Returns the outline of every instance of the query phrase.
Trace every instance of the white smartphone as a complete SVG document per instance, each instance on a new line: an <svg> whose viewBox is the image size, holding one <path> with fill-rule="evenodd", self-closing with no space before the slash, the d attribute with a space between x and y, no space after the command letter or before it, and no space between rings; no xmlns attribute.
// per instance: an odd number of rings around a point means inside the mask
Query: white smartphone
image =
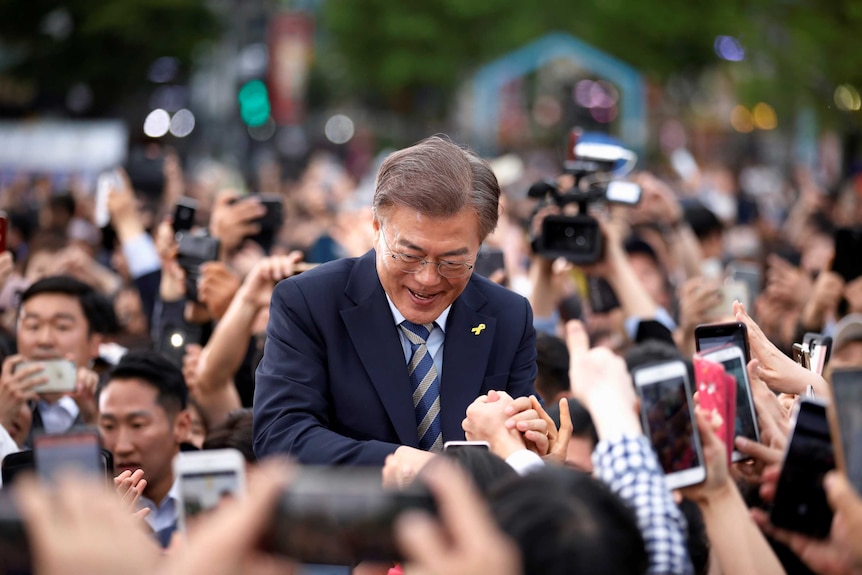
<svg viewBox="0 0 862 575"><path fill-rule="evenodd" d="M234 449L220 449L188 452L180 452L174 459L173 466L175 479L177 482L181 503L179 507L179 527L184 530L189 519L202 512L214 508L224 497L243 497L245 493L245 461L241 453Z"/></svg>
<svg viewBox="0 0 862 575"><path fill-rule="evenodd" d="M664 471L667 484L670 489L676 489L701 483L707 478L699 433L695 420L691 387L686 364L679 359L639 368L633 372L634 381L641 403L641 415L644 429L651 442L654 451Z"/></svg>
<svg viewBox="0 0 862 575"><path fill-rule="evenodd" d="M736 380L737 387L736 402L736 420L734 426L734 437L741 436L756 442L760 442L756 413L746 366L745 356L743 350L736 346L730 346L703 353L704 358L723 365L726 373L733 376ZM738 451L734 450L732 457L732 462L744 461L750 457Z"/></svg>
<svg viewBox="0 0 862 575"><path fill-rule="evenodd" d="M118 174L114 170L100 174L97 180L97 184L94 213L94 222L97 227L103 228L109 225L110 221L110 216L108 208L108 199L110 192L118 186L119 178Z"/></svg>
<svg viewBox="0 0 862 575"><path fill-rule="evenodd" d="M475 447L490 451L490 444L486 441L448 441L444 443L443 451L447 451L465 448Z"/></svg>
<svg viewBox="0 0 862 575"><path fill-rule="evenodd" d="M37 393L61 393L74 392L76 388L77 378L77 370L75 365L72 361L64 359L56 359L52 360L28 361L17 364L15 368L16 372L40 363L44 369L26 378L26 380L45 377L49 381L33 388L33 391Z"/></svg>

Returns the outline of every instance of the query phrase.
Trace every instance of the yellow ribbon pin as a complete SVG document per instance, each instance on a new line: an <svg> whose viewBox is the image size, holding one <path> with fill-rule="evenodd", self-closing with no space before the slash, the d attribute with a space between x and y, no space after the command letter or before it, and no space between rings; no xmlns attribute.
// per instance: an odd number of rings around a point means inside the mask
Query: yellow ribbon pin
<svg viewBox="0 0 862 575"><path fill-rule="evenodd" d="M471 330L474 334L478 336L486 327L486 324L482 323L477 326L471 329Z"/></svg>

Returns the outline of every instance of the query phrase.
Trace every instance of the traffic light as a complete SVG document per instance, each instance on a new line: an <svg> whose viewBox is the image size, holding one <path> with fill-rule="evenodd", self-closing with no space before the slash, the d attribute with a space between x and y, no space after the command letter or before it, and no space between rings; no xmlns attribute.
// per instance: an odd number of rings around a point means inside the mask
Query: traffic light
<svg viewBox="0 0 862 575"><path fill-rule="evenodd" d="M268 91L266 85L262 80L257 79L246 82L239 90L238 97L241 119L250 127L259 127L266 123L270 116L271 110Z"/></svg>

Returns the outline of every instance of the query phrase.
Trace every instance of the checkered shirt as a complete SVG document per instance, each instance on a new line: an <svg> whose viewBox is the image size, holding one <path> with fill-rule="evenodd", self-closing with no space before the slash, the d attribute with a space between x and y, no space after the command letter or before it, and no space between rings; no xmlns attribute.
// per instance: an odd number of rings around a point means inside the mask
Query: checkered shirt
<svg viewBox="0 0 862 575"><path fill-rule="evenodd" d="M635 510L638 525L644 539L648 558L648 574L670 574L691 575L694 571L686 546L686 522L666 485L663 473L646 436L625 436L619 439L600 441L593 453L592 458L596 476L606 483L610 489Z"/></svg>

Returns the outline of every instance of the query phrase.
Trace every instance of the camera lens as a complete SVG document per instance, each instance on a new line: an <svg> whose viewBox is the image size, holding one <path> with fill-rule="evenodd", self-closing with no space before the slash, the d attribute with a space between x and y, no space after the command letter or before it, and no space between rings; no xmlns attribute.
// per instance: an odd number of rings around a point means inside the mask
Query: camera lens
<svg viewBox="0 0 862 575"><path fill-rule="evenodd" d="M584 247L587 243L587 239L582 235L579 235L575 240L575 244L580 247Z"/></svg>
<svg viewBox="0 0 862 575"><path fill-rule="evenodd" d="M567 226L564 230L565 236L569 238L570 238L574 237L575 233L575 228L570 226Z"/></svg>

